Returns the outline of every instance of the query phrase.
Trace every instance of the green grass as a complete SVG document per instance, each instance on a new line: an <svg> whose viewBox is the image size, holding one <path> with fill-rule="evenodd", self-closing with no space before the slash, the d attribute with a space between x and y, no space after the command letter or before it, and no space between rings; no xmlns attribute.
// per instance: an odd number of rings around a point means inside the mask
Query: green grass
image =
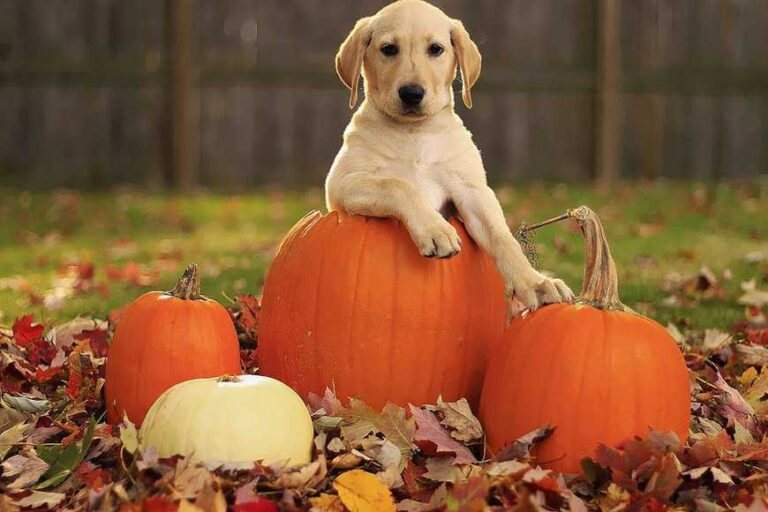
<svg viewBox="0 0 768 512"><path fill-rule="evenodd" d="M186 262L197 262L204 269L204 293L225 302L228 296L243 292L259 293L267 266L283 233L308 210L323 208L322 190L315 189L304 192L263 191L240 195L201 194L181 197L126 191L103 193L53 192L39 193L0 189L0 324L7 324L25 312L46 320L64 320L79 315L104 316L150 289L170 289ZM627 303L662 321L688 322L697 327L726 327L743 317L743 309L736 303L740 282L752 278L765 279L766 267L744 263L743 256L751 251L768 251L768 183L708 186L664 183L629 183L604 192L581 186L529 185L498 190L511 225L542 220L582 203L592 206L602 217L620 273L622 298ZM575 289L580 287L584 257L580 236L568 224L545 227L536 235L541 266L562 276ZM667 307L661 302L667 294L660 288L665 276L672 272L693 274L704 264L720 275L728 268L734 276L724 283L726 299L699 303L692 307ZM35 301L53 289L64 265L91 261L95 269L94 282L99 289L64 299L54 310ZM107 265L121 265L135 261L159 279L145 287L107 279ZM561 240L566 252L555 249L555 236Z"/></svg>

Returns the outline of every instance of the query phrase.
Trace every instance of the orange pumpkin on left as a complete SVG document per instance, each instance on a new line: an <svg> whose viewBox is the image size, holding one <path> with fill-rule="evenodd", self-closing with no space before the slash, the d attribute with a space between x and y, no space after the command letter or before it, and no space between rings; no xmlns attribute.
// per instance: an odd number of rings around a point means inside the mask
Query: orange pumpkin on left
<svg viewBox="0 0 768 512"><path fill-rule="evenodd" d="M190 264L174 290L167 292L156 291L147 293L128 306L122 316L109 349L106 367L106 396L107 418L110 423L120 423L124 412L136 426L141 424L149 408L162 393L175 384L192 379L241 373L239 345L235 328L226 310L215 301L200 295L200 276L196 266Z"/></svg>

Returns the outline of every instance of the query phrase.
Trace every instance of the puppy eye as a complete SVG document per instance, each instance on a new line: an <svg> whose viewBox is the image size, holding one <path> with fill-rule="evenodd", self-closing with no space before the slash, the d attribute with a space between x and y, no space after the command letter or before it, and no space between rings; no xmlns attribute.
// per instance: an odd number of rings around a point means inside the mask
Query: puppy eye
<svg viewBox="0 0 768 512"><path fill-rule="evenodd" d="M428 49L428 53L432 56L438 56L442 54L444 50L442 46L436 43L434 43L430 45Z"/></svg>
<svg viewBox="0 0 768 512"><path fill-rule="evenodd" d="M398 54L399 50L397 46L393 44L387 44L381 47L381 53L387 56L393 56Z"/></svg>

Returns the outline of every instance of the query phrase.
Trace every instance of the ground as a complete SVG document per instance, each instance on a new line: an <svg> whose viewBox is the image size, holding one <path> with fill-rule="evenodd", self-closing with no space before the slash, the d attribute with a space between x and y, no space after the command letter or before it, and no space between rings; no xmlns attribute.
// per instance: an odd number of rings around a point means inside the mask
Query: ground
<svg viewBox="0 0 768 512"><path fill-rule="evenodd" d="M322 206L322 192L263 192L234 196L199 194L182 198L128 192L100 193L0 191L0 461L0 511L29 510L187 512L342 512L554 510L587 511L768 510L768 285L767 234L768 183L712 186L635 183L603 191L571 186L534 186L498 189L511 225L538 222L581 204L590 205L602 218L619 270L624 302L667 325L681 351L637 351L623 343L611 350L633 354L633 375L645 379L646 363L659 357L688 368L691 422L685 443L664 424L651 425L661 431L622 431L625 441L596 446L593 453L571 446L581 461L579 474L560 475L549 466L558 459L538 460L538 447L575 426L568 391L555 389L548 370L525 383L553 425L537 425L494 455L487 450L483 427L495 422L487 415L483 426L464 399L420 406L387 404L379 413L357 398L307 395L315 432L311 463L291 468L239 460L207 468L194 458L195 443L260 443L258 436L234 440L228 426L235 421L261 421L251 413L264 405L259 400L231 403L214 430L201 433L185 415L165 421L185 421L187 456L159 457L143 426L106 424L104 391L107 364L132 366L139 359L107 353L116 330L137 317L119 316L122 307L148 289L170 289L187 262L197 262L204 271L204 291L228 306L237 331L243 374L257 373L259 305L247 292L258 295L268 264L283 233L307 211ZM570 224L544 227L537 236L538 262L578 288L584 264L580 233ZM630 403L673 403L673 389L654 375L657 385L623 385L607 364L606 370L583 375L601 386L585 400L617 392ZM141 381L174 377L175 361L142 349L135 353L169 368L157 376L141 366ZM587 348L599 369L608 339ZM594 429L606 442L615 426L609 421ZM206 397L196 394L185 406L200 412ZM485 402L483 408L509 408L509 399ZM485 385L503 387L514 380L487 380ZM181 325L166 335L185 336L188 328ZM376 359L362 357L355 364L380 364ZM114 404L137 392L129 386ZM425 377L441 369L424 367Z"/></svg>
<svg viewBox="0 0 768 512"><path fill-rule="evenodd" d="M47 321L61 321L83 314L101 318L150 289L169 289L187 262L198 262L204 271L204 293L227 304L229 297L245 292L259 294L266 270L279 240L289 227L310 210L323 208L322 190L314 189L302 192L264 191L235 195L203 193L182 197L127 191L85 193L70 191L43 193L0 189L0 324L8 325L19 315L30 312ZM657 183L628 183L604 192L582 186L536 185L497 188L511 226L539 221L584 203L596 210L603 220L619 270L623 301L665 324L670 321L703 328L726 328L743 317L743 307L736 303L741 282L751 279L764 280L765 264L747 262L744 256L764 250L768 233L768 183L710 186L661 182ZM579 234L566 224L541 229L536 238L541 267L563 277L575 289L580 288L584 253ZM672 272L692 277L703 266L709 267L723 284L724 301L663 301L671 294L661 288Z"/></svg>

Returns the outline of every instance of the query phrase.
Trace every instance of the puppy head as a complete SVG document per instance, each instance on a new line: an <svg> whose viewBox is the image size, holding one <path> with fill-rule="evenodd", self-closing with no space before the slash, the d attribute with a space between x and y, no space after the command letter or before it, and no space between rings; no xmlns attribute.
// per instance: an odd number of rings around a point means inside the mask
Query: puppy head
<svg viewBox="0 0 768 512"><path fill-rule="evenodd" d="M405 122L422 120L453 104L452 85L458 65L463 83L462 98L467 107L472 107L471 88L479 77L481 65L480 53L461 22L450 18L437 8L421 0L399 0L370 17L360 19L341 46L336 57L336 70L343 83L351 90L350 107L354 108L357 102L359 76L364 75L366 97L380 110L397 120Z"/></svg>

